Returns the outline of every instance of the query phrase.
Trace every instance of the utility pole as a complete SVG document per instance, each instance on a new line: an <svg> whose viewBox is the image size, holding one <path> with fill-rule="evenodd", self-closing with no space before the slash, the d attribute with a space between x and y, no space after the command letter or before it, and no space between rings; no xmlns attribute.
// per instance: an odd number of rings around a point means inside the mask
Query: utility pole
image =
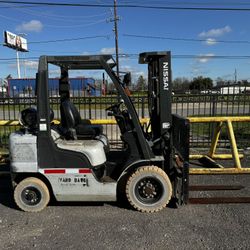
<svg viewBox="0 0 250 250"><path fill-rule="evenodd" d="M114 20L114 25L115 41L115 47L116 55L117 73L118 79L119 77L119 54L118 37L118 27L117 22L119 19L119 17L117 15L117 0L114 0L114 17L113 22Z"/></svg>
<svg viewBox="0 0 250 250"><path fill-rule="evenodd" d="M121 20L120 19L118 15L117 17L117 0L114 0L114 16L108 19L107 18L107 22L114 22L114 28L113 30L115 34L115 46L116 62L116 69L117 75L119 78L119 54L118 37L118 26L117 21ZM112 10L111 11L112 13Z"/></svg>

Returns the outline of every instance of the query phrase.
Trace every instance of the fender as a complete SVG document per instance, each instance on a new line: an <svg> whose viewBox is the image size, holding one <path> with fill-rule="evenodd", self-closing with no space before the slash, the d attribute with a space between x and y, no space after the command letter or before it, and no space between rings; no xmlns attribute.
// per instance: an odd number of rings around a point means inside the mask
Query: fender
<svg viewBox="0 0 250 250"><path fill-rule="evenodd" d="M149 159L141 160L136 161L127 166L126 167L121 173L117 181L118 184L119 182L127 173L136 169L139 167L147 165L154 165L154 164L158 166L162 164L164 160L164 158L160 156L157 156L157 157Z"/></svg>

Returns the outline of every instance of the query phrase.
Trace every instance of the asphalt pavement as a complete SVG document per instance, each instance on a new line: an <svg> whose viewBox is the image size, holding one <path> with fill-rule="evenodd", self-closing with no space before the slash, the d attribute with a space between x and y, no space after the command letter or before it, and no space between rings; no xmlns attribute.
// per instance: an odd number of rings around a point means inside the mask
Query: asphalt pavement
<svg viewBox="0 0 250 250"><path fill-rule="evenodd" d="M146 214L135 211L123 204L111 203L60 203L52 202L45 210L36 214L19 211L13 201L9 178L5 176L0 176L0 249L99 249L250 249L250 202L250 175L230 176L191 176L190 183L192 191L190 195L192 203L177 209L168 207L160 212L152 214ZM238 190L219 191L222 187L228 189L236 189ZM217 187L218 191L211 191ZM210 191L203 190L209 187Z"/></svg>

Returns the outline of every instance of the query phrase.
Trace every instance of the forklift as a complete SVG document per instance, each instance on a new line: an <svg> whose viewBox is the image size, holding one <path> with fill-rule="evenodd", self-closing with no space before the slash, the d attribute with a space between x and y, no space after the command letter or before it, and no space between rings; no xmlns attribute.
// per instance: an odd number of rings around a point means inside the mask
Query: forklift
<svg viewBox="0 0 250 250"><path fill-rule="evenodd" d="M149 213L160 211L169 204L176 206L186 204L188 199L189 135L189 124L187 119L171 113L172 84L171 79L171 56L169 51L161 52L147 52L139 54L139 63L148 64L148 98L149 120L147 127L142 126L131 97L127 89L131 81L129 72L121 80L114 71L116 63L111 55L57 56L40 56L36 79L36 86L37 108L27 108L21 112L20 118L21 130L11 133L9 140L11 179L13 184L15 204L22 210L29 212L38 212L44 209L52 197L57 201L77 202L81 201L94 202L110 202L125 198L134 210ZM118 149L112 149L101 125L91 124L90 120L81 118L80 112L73 103L70 96L70 84L68 76L70 70L102 70L106 72L114 84L117 91L117 102L106 109L108 115L115 118L121 134L122 147ZM60 124L53 124L54 113L49 100L49 85L48 76L51 65L59 67L61 72L58 86L60 99Z"/></svg>

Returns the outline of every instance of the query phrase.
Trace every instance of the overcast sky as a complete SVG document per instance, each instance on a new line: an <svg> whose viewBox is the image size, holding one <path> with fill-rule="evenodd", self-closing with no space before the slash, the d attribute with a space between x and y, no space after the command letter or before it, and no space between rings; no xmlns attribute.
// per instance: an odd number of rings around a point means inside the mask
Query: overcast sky
<svg viewBox="0 0 250 250"><path fill-rule="evenodd" d="M133 72L134 77L142 74L146 75L146 67L138 64L137 54L141 52L170 50L174 57L172 67L173 77L186 77L190 78L201 75L213 78L221 77L227 80L233 79L236 68L239 79L250 79L250 59L228 58L228 56L250 56L250 28L249 24L250 16L250 11L201 11L154 9L130 8L118 8L118 13L120 20L118 24L119 30L119 52L125 56L121 57L121 70ZM26 58L26 77L34 77L37 67L37 58L43 54L57 55L114 53L114 43L113 22L106 21L113 15L110 8L42 6L25 6L21 4L21 8L15 8L16 4L8 4L0 3L0 28L17 34L25 33L28 43L29 53L20 53L21 58ZM202 7L250 8L250 4L246 1L216 1L212 0L202 1L188 1L189 5L182 0L170 1L152 1L142 0L132 1L118 0L118 4L133 4L157 6ZM15 61L16 54L15 50L2 46L0 46L0 78L10 74L17 78L17 73ZM64 1L53 0L49 2L89 3L102 4L113 2L108 0L88 1ZM22 59L21 76L24 77L24 64ZM191 55L195 57L182 58L184 55ZM227 56L223 59L218 59L217 56ZM50 40L66 40L55 42ZM181 58L174 58L181 55ZM36 42L48 41L43 43ZM7 61L4 59L12 59Z"/></svg>

